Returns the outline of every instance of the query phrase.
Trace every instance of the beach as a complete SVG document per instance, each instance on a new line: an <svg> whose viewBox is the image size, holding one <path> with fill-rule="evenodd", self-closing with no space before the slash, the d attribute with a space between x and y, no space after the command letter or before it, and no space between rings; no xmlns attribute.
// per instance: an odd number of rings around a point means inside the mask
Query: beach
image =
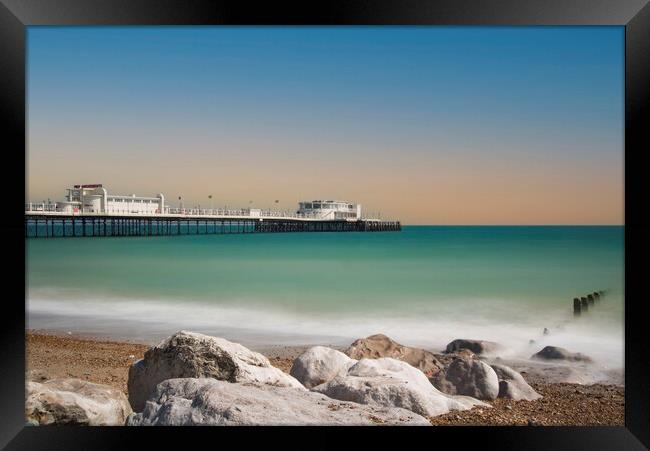
<svg viewBox="0 0 650 451"><path fill-rule="evenodd" d="M470 410L452 412L429 418L432 425L518 425L551 426L555 425L594 426L624 426L624 387L619 384L577 384L546 381L538 377L528 379L530 384L543 398L532 401L517 401L501 398L488 402L492 408L476 407ZM83 336L53 331L33 330L26 333L27 369L27 379L37 381L59 378L76 378L110 386L128 394L127 381L129 366L143 357L150 345L136 342L111 340L101 337ZM295 358L309 346L268 346L257 350L268 356L272 365L288 373Z"/></svg>

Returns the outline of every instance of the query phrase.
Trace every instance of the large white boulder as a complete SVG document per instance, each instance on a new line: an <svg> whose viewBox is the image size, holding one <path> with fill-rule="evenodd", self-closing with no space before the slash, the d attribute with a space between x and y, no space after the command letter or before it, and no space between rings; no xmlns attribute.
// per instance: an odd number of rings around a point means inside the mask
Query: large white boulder
<svg viewBox="0 0 650 451"><path fill-rule="evenodd" d="M134 411L141 411L144 407L145 402L154 391L157 384L165 380L175 378L212 378L229 382L254 382L305 389L302 384L291 376L272 366L266 357L239 344L220 338L184 331L180 331L148 350L142 359L132 365L129 370L128 384L129 400Z"/></svg>
<svg viewBox="0 0 650 451"><path fill-rule="evenodd" d="M493 364L491 366L497 375L499 382L499 392L498 397L506 398L516 400L525 400L532 401L543 397L535 391L525 380L522 375L509 367L504 365Z"/></svg>
<svg viewBox="0 0 650 451"><path fill-rule="evenodd" d="M147 401L143 412L131 415L126 425L295 425L431 425L426 419L409 411L404 409L369 406L334 400L317 393L293 388L247 383L230 383L213 379L184 378L167 380L158 385L153 397Z"/></svg>
<svg viewBox="0 0 650 451"><path fill-rule="evenodd" d="M489 406L473 398L458 396L450 396L437 390L429 381L423 372L404 362L390 358L380 358L378 359L361 359L344 374L336 377L327 383L318 386L312 389L335 399L379 406L405 408L418 414L430 417L446 413L452 410L466 410L476 405Z"/></svg>
<svg viewBox="0 0 650 451"><path fill-rule="evenodd" d="M445 393L452 395L462 395L484 400L492 400L496 399L499 393L499 381L496 373L489 365L475 357L463 357L454 358L451 363L432 378L432 383L440 390Z"/></svg>
<svg viewBox="0 0 650 451"><path fill-rule="evenodd" d="M26 420L32 423L42 425L76 425L103 426L124 425L127 418L132 411L128 401L124 393L117 389L107 386L73 378L59 378L40 383L31 381L27 383Z"/></svg>
<svg viewBox="0 0 650 451"><path fill-rule="evenodd" d="M294 377L306 387L311 388L329 381L338 375L343 374L353 365L357 362L341 352L334 349L321 346L316 346L309 349L297 358L294 361L289 374Z"/></svg>

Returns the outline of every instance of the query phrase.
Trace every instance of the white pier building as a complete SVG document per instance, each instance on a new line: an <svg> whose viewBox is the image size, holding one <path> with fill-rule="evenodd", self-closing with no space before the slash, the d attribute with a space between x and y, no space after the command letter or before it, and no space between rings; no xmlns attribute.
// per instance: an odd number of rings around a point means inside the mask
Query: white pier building
<svg viewBox="0 0 650 451"><path fill-rule="evenodd" d="M109 194L105 188L100 184L89 184L87 185L75 185L67 190L66 200L63 202L57 202L55 211L67 213L82 213L125 214L144 214L148 215L163 214L168 212L169 207L165 206L165 199L163 194L158 194L157 197L141 197L134 194L128 195L117 195Z"/></svg>
<svg viewBox="0 0 650 451"><path fill-rule="evenodd" d="M354 220L361 219L361 205L337 200L315 200L313 201L304 201L299 203L298 215L308 217L312 217L324 220Z"/></svg>

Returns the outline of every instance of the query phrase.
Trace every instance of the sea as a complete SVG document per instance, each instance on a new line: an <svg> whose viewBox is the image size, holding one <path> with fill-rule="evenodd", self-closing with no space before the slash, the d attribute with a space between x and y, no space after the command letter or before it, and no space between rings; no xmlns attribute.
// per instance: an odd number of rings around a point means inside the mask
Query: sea
<svg viewBox="0 0 650 451"><path fill-rule="evenodd" d="M154 343L176 331L187 330L219 336L251 346L331 345L344 346L356 339L381 332L402 343L440 351L455 338L492 340L503 344L513 356L525 357L549 344L585 353L610 368L623 368L624 294L624 226L404 226L400 232L290 233L167 236L155 237L33 238L26 240L26 292L27 328L49 330ZM572 299L603 289L607 294L587 312L575 317Z"/></svg>

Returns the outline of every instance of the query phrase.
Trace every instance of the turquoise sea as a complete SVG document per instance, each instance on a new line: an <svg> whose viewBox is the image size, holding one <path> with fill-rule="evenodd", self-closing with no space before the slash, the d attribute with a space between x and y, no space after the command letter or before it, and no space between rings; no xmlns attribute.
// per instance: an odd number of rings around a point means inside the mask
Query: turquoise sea
<svg viewBox="0 0 650 451"><path fill-rule="evenodd" d="M245 343L270 344L347 344L355 338L381 332L408 344L441 347L454 338L480 338L504 342L515 352L527 353L531 338L538 344L556 344L589 353L613 366L622 366L623 344L624 230L622 226L541 226L537 227L465 226L405 226L401 232L365 233L305 233L150 237L30 239L26 242L28 327L123 337L156 341L179 328L214 334ZM609 291L606 297L586 315L574 319L571 299L600 289ZM545 326L551 333L542 336Z"/></svg>

